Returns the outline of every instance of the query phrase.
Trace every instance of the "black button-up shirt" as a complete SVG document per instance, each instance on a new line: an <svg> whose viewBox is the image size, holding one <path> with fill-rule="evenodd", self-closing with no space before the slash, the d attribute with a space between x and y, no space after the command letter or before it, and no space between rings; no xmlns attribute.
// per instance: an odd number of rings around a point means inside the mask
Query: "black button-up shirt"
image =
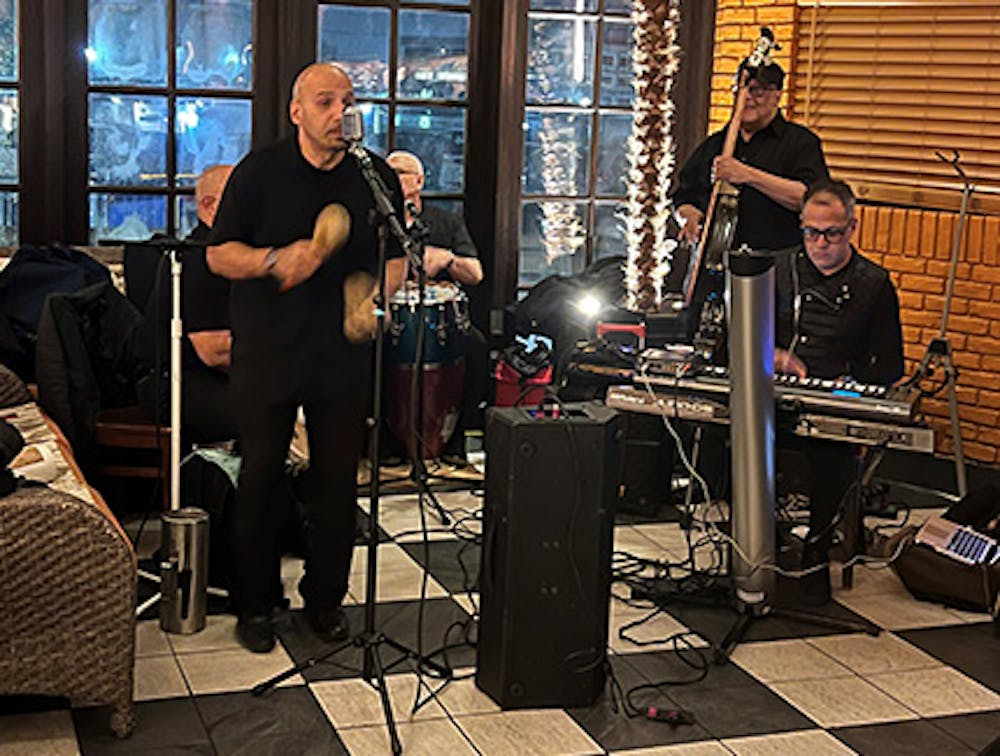
<svg viewBox="0 0 1000 756"><path fill-rule="evenodd" d="M735 149L735 157L747 164L783 178L798 180L807 186L829 175L819 138L807 128L787 121L779 112L769 125L755 133L746 141L740 134ZM749 186L741 186L740 191L738 220L735 245L747 244L755 249L776 250L801 244L798 212L786 209L759 191ZM712 192L711 171L714 158L721 153L725 135L724 128L708 137L696 150L681 169L673 199L675 206L691 204L705 212Z"/></svg>

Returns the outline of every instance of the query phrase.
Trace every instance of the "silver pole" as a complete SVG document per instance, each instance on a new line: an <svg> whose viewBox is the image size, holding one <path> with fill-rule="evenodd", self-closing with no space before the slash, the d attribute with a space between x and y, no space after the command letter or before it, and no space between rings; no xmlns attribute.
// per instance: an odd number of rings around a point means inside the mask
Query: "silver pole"
<svg viewBox="0 0 1000 756"><path fill-rule="evenodd" d="M738 601L748 605L766 606L774 591L774 572L759 566L774 563L775 544L774 523L774 457L775 411L773 393L774 317L774 277L773 258L756 256L745 245L737 252L729 253L726 271L726 302L729 327L730 402L732 471L732 533L736 546L732 558L732 570Z"/></svg>

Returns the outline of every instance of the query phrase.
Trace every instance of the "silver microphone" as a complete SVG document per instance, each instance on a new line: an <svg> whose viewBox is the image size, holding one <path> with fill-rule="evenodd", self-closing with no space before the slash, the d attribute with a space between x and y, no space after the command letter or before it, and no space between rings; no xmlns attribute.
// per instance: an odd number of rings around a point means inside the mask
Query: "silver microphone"
<svg viewBox="0 0 1000 756"><path fill-rule="evenodd" d="M343 110L342 117L342 138L349 143L360 143L364 137L364 128L363 115L361 109L355 105L350 105Z"/></svg>

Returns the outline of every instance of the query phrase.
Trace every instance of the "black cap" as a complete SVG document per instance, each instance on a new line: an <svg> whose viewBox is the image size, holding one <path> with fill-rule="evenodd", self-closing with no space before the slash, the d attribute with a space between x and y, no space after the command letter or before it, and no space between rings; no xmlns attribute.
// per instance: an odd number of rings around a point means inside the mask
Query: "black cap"
<svg viewBox="0 0 1000 756"><path fill-rule="evenodd" d="M773 62L751 70L751 79L755 79L761 84L765 86L773 86L778 89L782 89L785 73L779 64Z"/></svg>

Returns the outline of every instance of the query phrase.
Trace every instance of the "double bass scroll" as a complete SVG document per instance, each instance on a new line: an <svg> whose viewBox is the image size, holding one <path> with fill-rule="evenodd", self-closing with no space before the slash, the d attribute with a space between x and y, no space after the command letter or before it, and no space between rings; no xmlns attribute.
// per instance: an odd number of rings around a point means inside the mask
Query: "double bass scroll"
<svg viewBox="0 0 1000 756"><path fill-rule="evenodd" d="M694 294L699 272L703 266L711 270L721 269L725 252L732 247L735 236L739 205L739 189L727 181L715 180L703 223L700 237L693 252L684 287L684 302L690 307ZM780 49L775 43L773 33L768 27L762 27L760 36L752 52L738 68L734 89L736 96L732 113L725 136L720 156L733 157L747 97L747 83L755 76L758 69L771 63L771 50Z"/></svg>

